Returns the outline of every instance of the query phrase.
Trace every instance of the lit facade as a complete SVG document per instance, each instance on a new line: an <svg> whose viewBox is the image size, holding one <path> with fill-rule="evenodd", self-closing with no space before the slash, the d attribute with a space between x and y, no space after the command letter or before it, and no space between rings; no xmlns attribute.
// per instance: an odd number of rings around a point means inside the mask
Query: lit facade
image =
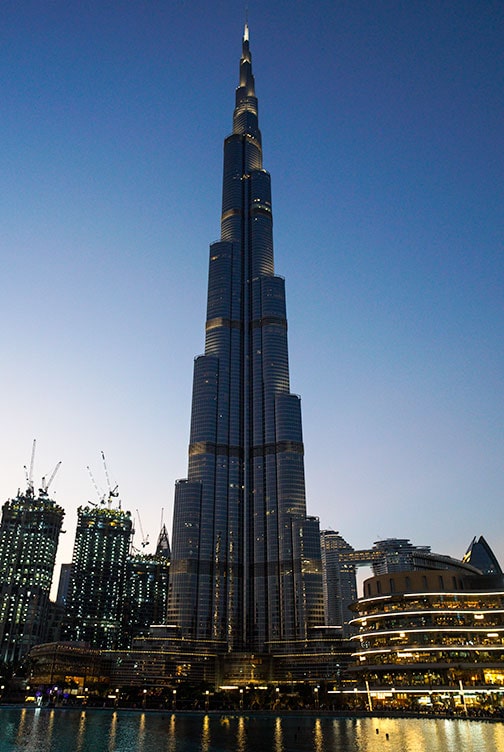
<svg viewBox="0 0 504 752"><path fill-rule="evenodd" d="M504 592L502 578L495 578L492 588L485 587L489 580L483 575L469 576L460 568L448 570L425 570L390 573L369 579L364 584L366 596L352 606L357 615L354 622L360 633L353 638L356 645L353 655L355 662L352 672L361 683L366 682L371 696L389 702L415 704L437 704L449 708L464 701L479 705L504 700Z"/></svg>
<svg viewBox="0 0 504 752"><path fill-rule="evenodd" d="M130 513L103 504L98 507L79 507L75 542L73 554L71 579L68 591L64 635L65 640L87 642L94 648L112 648L121 645L125 638L122 624L123 602L125 588L126 566L132 533L132 521Z"/></svg>
<svg viewBox="0 0 504 752"><path fill-rule="evenodd" d="M49 613L49 597L59 536L64 515L64 509L50 499L46 491L42 489L36 495L31 484L26 492L5 503L2 508L2 519L0 525L0 660L7 663L14 663L27 654L31 647L45 640Z"/></svg>
<svg viewBox="0 0 504 752"><path fill-rule="evenodd" d="M134 636L148 633L151 624L165 624L166 618L170 560L158 551L154 554L139 553L128 556L126 564L126 574L123 601L123 621L127 645L131 644L131 640Z"/></svg>
<svg viewBox="0 0 504 752"><path fill-rule="evenodd" d="M247 26L244 34L232 134L225 139L221 227L221 239L210 247L205 354L195 359L188 470L188 477L176 483L173 528L168 621L179 627L184 638L215 641L227 653L238 651L268 652L273 642L306 639L310 628L324 623L319 525L317 518L307 517L306 508L300 398L290 392L284 279L274 274L270 174L263 168L261 139Z"/></svg>

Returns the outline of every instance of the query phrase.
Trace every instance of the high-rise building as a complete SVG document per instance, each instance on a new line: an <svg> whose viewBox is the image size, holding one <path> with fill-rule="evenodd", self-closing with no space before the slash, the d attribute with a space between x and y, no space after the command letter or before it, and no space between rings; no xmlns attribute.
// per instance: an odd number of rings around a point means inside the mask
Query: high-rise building
<svg viewBox="0 0 504 752"><path fill-rule="evenodd" d="M195 360L188 468L187 478L176 483L169 596L169 619L185 638L220 642L224 652L269 652L273 645L306 639L309 629L324 624L319 524L317 518L307 517L300 398L290 392L284 279L274 274L270 175L264 168L248 30L245 25L232 133L225 139L221 226L221 239L210 246L205 353Z"/></svg>
<svg viewBox="0 0 504 752"><path fill-rule="evenodd" d="M125 587L123 598L123 620L126 642L129 646L134 636L147 634L150 626L154 624L166 624L166 619L170 558L170 551L166 527L163 525L159 536L155 553L151 554L139 551L133 552L127 557Z"/></svg>
<svg viewBox="0 0 504 752"><path fill-rule="evenodd" d="M353 547L337 532L330 530L322 530L321 535L321 545L323 572L325 623L330 626L342 626L344 637L349 637L352 632L350 622L355 616L349 609L350 604L357 600L356 563L352 560L351 555L354 551Z"/></svg>
<svg viewBox="0 0 504 752"><path fill-rule="evenodd" d="M59 536L64 515L63 508L50 499L44 481L37 494L30 480L26 493L20 493L3 505L0 527L0 662L14 663L27 654L31 647L46 640L49 610L49 597Z"/></svg>
<svg viewBox="0 0 504 752"><path fill-rule="evenodd" d="M72 563L72 569L66 605L64 636L66 640L87 642L94 648L112 648L122 646L124 639L122 618L126 565L132 533L132 521L130 513L119 508L111 508L110 499L108 504L104 502L97 506L86 506L78 508L78 518Z"/></svg>

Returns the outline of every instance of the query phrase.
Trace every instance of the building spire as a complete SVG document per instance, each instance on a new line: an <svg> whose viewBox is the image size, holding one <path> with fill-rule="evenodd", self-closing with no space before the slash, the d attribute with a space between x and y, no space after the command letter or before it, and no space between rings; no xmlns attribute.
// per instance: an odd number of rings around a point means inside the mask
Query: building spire
<svg viewBox="0 0 504 752"><path fill-rule="evenodd" d="M260 141L260 135L257 116L257 99L255 95L255 86L254 77L252 71L252 58L249 46L249 30L248 23L245 22L242 44L242 52L240 60L239 84L236 90L236 101L233 124L233 133L247 133L254 136Z"/></svg>

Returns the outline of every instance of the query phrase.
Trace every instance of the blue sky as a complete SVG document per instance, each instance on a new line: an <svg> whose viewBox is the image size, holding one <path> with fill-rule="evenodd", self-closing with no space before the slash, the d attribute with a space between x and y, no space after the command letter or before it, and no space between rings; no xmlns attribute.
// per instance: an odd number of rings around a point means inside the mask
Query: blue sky
<svg viewBox="0 0 504 752"><path fill-rule="evenodd" d="M272 174L276 272L286 277L292 391L302 395L308 511L360 549L383 537L407 537L438 552L461 557L474 535L483 534L504 564L503 238L504 6L499 2L258 2L249 3L249 25L266 167ZM23 484L33 438L37 438L36 482L63 461L51 489L67 513L57 561L70 561L78 506L96 497L85 466L105 488L100 452L105 451L112 481L119 484L123 506L138 514L152 541L158 534L162 512L170 532L174 481L186 475L193 358L203 351L208 245L219 236L223 138L230 132L244 17L242 4L234 2L14 2L4 0L1 9L0 53L3 99L0 121L0 256L2 271L0 493L10 499Z"/></svg>

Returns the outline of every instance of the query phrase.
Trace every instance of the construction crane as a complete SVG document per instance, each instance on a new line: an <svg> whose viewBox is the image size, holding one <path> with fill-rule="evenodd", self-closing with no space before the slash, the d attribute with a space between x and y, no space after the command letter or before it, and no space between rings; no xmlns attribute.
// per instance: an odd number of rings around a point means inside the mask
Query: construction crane
<svg viewBox="0 0 504 752"><path fill-rule="evenodd" d="M55 467L47 482L46 481L46 476L43 476L41 486L39 493L45 496L49 495L48 494L48 490L58 470L62 463L60 460Z"/></svg>
<svg viewBox="0 0 504 752"><path fill-rule="evenodd" d="M100 490L96 482L92 472L89 466L86 466L97 495L99 502L103 503L104 501L104 495ZM88 502L94 506L96 506L96 503L92 502Z"/></svg>
<svg viewBox="0 0 504 752"><path fill-rule="evenodd" d="M33 475L34 461L36 445L36 439L33 440L29 472L26 466L24 466L25 473L27 486L27 496L33 496L34 492Z"/></svg>
<svg viewBox="0 0 504 752"><path fill-rule="evenodd" d="M101 452L108 489L108 503L110 507L113 498L117 498L119 495L117 483L113 489L112 489L111 485L107 466L104 453L102 450Z"/></svg>
<svg viewBox="0 0 504 752"><path fill-rule="evenodd" d="M140 516L139 511L140 510L136 509L137 517L138 519L141 536L141 543L142 549L145 549L146 547L149 543L149 535L145 536L144 533L142 525Z"/></svg>

